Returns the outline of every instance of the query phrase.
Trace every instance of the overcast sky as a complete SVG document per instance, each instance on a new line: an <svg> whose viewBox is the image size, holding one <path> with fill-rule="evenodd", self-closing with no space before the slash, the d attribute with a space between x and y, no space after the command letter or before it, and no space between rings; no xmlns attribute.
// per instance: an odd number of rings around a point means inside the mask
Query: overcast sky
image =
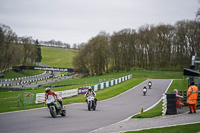
<svg viewBox="0 0 200 133"><path fill-rule="evenodd" d="M184 20L194 20L195 16L200 4L198 0L0 0L0 23L10 26L13 31L19 36L31 36L35 39L46 41L53 39L57 41L59 40L66 43L73 45L74 43L79 44L83 42L87 43L89 39L99 34L100 31L104 31L111 34L114 32L127 28L137 29L141 26L148 24L152 24L157 25L161 23L174 25L177 21Z"/></svg>

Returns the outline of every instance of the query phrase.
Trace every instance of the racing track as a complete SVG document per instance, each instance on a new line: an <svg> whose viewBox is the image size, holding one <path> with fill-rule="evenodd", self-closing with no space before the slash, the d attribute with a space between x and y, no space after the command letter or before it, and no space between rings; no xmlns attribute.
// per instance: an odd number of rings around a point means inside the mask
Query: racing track
<svg viewBox="0 0 200 133"><path fill-rule="evenodd" d="M43 108L24 111L8 113L4 113L0 114L0 133L34 133L56 133L54 132L61 133L84 133L92 131L97 129L103 127L113 124L128 118L133 115L140 112L141 107L142 105L144 110L150 107L160 100L163 94L166 90L171 82L171 80L167 79L151 79L153 84L152 89L148 89L146 96L143 96L142 89L145 84L149 81L147 80L135 87L130 90L115 97L107 100L99 101L97 107L97 111L88 111L87 108L86 103L74 104L70 105L66 105L67 113L66 117L59 116L56 118L52 118L48 112L47 108Z"/></svg>

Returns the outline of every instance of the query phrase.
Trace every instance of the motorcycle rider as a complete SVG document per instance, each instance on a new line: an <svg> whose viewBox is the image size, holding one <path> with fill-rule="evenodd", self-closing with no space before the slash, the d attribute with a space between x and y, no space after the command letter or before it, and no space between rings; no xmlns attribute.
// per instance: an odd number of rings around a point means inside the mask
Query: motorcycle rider
<svg viewBox="0 0 200 133"><path fill-rule="evenodd" d="M93 88L89 87L87 93L86 92L85 97L92 96L93 96L95 101L95 105L97 105L97 99L95 98L96 94L92 89ZM87 102L87 99L84 101Z"/></svg>
<svg viewBox="0 0 200 133"><path fill-rule="evenodd" d="M56 96L57 100L60 104L62 109L63 109L63 107L62 100L60 99L58 94L57 94L49 88L46 88L45 91L46 92L45 97L45 102L46 100L47 99L49 95Z"/></svg>
<svg viewBox="0 0 200 133"><path fill-rule="evenodd" d="M148 83L149 88L152 86L152 82L150 80Z"/></svg>
<svg viewBox="0 0 200 133"><path fill-rule="evenodd" d="M143 88L143 93L146 93L147 92L147 88L145 84Z"/></svg>

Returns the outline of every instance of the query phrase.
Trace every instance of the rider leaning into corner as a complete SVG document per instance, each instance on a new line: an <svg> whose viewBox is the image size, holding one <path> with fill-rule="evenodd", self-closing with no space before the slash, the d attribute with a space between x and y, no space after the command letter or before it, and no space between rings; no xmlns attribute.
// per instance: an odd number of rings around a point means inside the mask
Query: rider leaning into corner
<svg viewBox="0 0 200 133"><path fill-rule="evenodd" d="M62 109L63 109L63 106L62 101L63 100L59 99L59 95L57 94L49 88L46 88L45 91L46 92L45 97L45 102L46 100L47 99L49 95L56 96L57 100L60 104Z"/></svg>
<svg viewBox="0 0 200 133"><path fill-rule="evenodd" d="M95 103L96 105L97 103L97 99L95 98L96 94L92 89L93 88L89 87L87 93L86 92L85 97L92 96L94 97ZM87 102L87 99L84 101Z"/></svg>

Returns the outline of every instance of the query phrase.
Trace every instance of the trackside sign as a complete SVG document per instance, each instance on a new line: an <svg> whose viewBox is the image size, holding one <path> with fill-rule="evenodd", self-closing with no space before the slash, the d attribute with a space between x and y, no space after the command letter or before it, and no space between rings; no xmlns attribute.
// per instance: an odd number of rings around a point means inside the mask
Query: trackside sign
<svg viewBox="0 0 200 133"><path fill-rule="evenodd" d="M64 68L50 67L46 67L32 66L13 66L13 70L18 70L19 71L23 69L28 70L37 70L48 71L52 71L67 72L76 72L74 73L79 72L80 72L80 70L71 68Z"/></svg>
<svg viewBox="0 0 200 133"><path fill-rule="evenodd" d="M70 97L78 95L78 89L71 89L73 90L68 90L59 92L61 97L64 98Z"/></svg>
<svg viewBox="0 0 200 133"><path fill-rule="evenodd" d="M62 71L67 72L69 70L66 68L53 68L49 67L51 68L47 67L34 67L34 70L38 70L47 71Z"/></svg>
<svg viewBox="0 0 200 133"><path fill-rule="evenodd" d="M73 90L69 90L54 92L56 93L60 96L58 97L65 98L75 96L79 95L78 94L78 89L71 89ZM45 102L45 93L37 93L36 96L36 101L35 102L36 104Z"/></svg>

